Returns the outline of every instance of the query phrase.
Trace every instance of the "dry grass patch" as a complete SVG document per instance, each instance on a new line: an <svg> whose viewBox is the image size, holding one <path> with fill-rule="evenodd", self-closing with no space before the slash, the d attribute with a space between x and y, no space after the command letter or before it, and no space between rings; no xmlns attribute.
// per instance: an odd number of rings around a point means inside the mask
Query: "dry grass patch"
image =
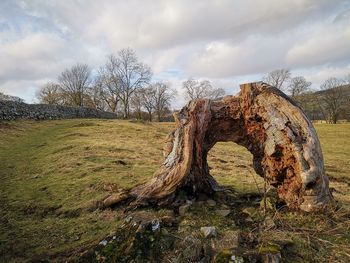
<svg viewBox="0 0 350 263"><path fill-rule="evenodd" d="M124 215L120 209L110 210L96 210L95 202L112 193L124 189L129 189L150 179L163 160L162 153L163 142L167 133L174 128L174 123L145 123L116 120L62 120L60 121L21 121L0 123L0 175L1 179L0 194L0 262L7 262L41 258L46 255L73 251L78 248L94 244L107 235L116 231L123 221ZM285 210L273 210L268 213L275 225L268 229L262 224L259 207L263 181L255 173L252 167L252 156L246 149L233 143L219 143L210 151L208 159L211 172L220 184L235 189L234 201L223 204L218 200L218 206L229 207L232 212L226 217L218 215L215 208L200 204L194 204L186 217L179 217L179 228L169 230L184 239L188 230L210 224L217 225L220 235L226 231L241 231L240 245L248 249L269 249L268 244L273 243L283 233L286 239L291 239L293 244L284 249L282 254L283 258L293 257L300 262L310 261L325 262L335 261L348 263L350 237L349 233L350 181L350 124L329 125L323 124L316 124L325 159L326 169L340 207L334 213L323 215L304 214ZM255 213L250 220L243 211L247 208ZM269 196L273 197L272 189Z"/></svg>

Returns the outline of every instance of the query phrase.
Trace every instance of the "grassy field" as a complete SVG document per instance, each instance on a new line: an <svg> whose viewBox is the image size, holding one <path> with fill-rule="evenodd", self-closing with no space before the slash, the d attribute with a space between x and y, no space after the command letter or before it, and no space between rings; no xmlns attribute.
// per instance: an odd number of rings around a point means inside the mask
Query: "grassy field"
<svg viewBox="0 0 350 263"><path fill-rule="evenodd" d="M0 176L1 180L0 193L0 262L19 262L42 258L68 255L81 247L86 247L96 244L107 235L113 233L123 223L123 214L120 209L100 210L95 208L96 201L108 196L111 192L123 189L128 189L149 179L162 161L162 149L165 135L174 128L174 123L143 123L115 120L61 120L59 121L21 121L0 123ZM294 245L283 252L282 256L292 255L295 260L291 262L350 262L350 143L350 124L329 125L325 124L315 124L322 146L326 167L339 207L333 214L322 215L298 213L291 211L275 212L271 215L277 225L268 231L260 231L256 240L260 243L268 243L271 238L287 233ZM239 198L248 196L247 204L256 208L256 204L249 203L249 197L260 193L263 181L253 171L251 163L252 156L247 150L233 143L218 143L209 154L209 165L213 176L222 184L234 188ZM238 218L234 216L227 218L217 218L209 208L200 211L194 209L185 221L189 224L206 220L203 224L215 224L225 229ZM241 228L248 233L253 225L247 224L232 229ZM247 207L240 206L240 211ZM200 213L205 213L204 220Z"/></svg>

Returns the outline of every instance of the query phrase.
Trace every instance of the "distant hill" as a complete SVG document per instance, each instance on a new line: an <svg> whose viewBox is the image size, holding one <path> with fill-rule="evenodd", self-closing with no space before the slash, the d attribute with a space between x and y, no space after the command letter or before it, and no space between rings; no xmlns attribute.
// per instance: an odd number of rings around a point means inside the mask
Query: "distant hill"
<svg viewBox="0 0 350 263"><path fill-rule="evenodd" d="M350 84L345 85L329 89L315 91L313 92L309 92L296 96L294 99L302 108L311 120L324 120L330 123L337 123L338 120L350 120Z"/></svg>
<svg viewBox="0 0 350 263"><path fill-rule="evenodd" d="M335 88L322 90L315 91L314 94L316 94L320 95L328 93L336 89L337 89L342 92L343 92L343 95L348 96L350 96L350 84L345 84L347 85L343 85Z"/></svg>

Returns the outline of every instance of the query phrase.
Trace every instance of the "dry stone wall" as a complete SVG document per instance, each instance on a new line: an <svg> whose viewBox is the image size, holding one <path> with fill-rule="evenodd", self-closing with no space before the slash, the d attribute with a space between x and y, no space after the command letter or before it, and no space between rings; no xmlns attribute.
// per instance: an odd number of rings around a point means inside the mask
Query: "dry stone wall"
<svg viewBox="0 0 350 263"><path fill-rule="evenodd" d="M72 107L56 105L38 104L28 104L20 102L8 101L0 101L0 120L30 119L42 120L53 119L61 119L84 118L94 118L113 119L118 118L116 114L109 112L102 111L90 108L80 107Z"/></svg>

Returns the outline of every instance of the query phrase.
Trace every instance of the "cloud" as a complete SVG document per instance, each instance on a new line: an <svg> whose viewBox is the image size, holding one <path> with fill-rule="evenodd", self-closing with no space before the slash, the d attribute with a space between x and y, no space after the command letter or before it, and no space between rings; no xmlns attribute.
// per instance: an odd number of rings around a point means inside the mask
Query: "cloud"
<svg viewBox="0 0 350 263"><path fill-rule="evenodd" d="M287 49L285 43L281 43L273 38L257 37L251 37L246 40L237 44L229 42L216 42L210 43L196 54L193 56L188 65L189 69L198 75L216 78L221 77L238 76L243 75L256 74L260 72L267 72L273 68L283 66L283 57Z"/></svg>
<svg viewBox="0 0 350 263"><path fill-rule="evenodd" d="M2 0L0 6L0 89L14 95L24 94L26 89L32 91L47 79L55 79L61 71L77 62L86 63L94 69L103 64L107 55L125 47L133 48L143 62L147 63L153 68L155 80L164 79L173 82L173 88L180 89L183 80L190 77L203 78L210 78L215 85L224 87L230 92L235 92L239 82L258 79L265 73L276 68L286 67L310 76L333 68L346 71L349 67L350 47L350 2L346 0L268 0L264 1L244 0L207 0L189 1L156 0L148 1L134 0L124 1L106 0L102 1L86 0L59 1L55 0L44 0L18 1ZM23 92L19 92L21 84Z"/></svg>
<svg viewBox="0 0 350 263"><path fill-rule="evenodd" d="M21 5L23 11L31 16L47 20L56 24L57 29L64 32L68 32L72 35L77 34L86 39L95 42L99 39L106 42L113 47L118 46L123 47L132 43L135 48L162 48L182 44L191 44L195 42L230 39L241 39L253 34L264 35L279 34L313 20L322 20L347 1L341 0L335 0L331 2L324 0L292 0L280 1L276 0L256 1L252 0L236 1L226 0L214 1L210 0L192 1L190 5L186 0L173 1L169 0L141 1L134 0L122 1L107 0L100 2L92 1L43 1L33 0Z"/></svg>
<svg viewBox="0 0 350 263"><path fill-rule="evenodd" d="M336 67L324 67L316 68L310 71L311 70L305 70L301 72L298 72L298 74L304 75L309 82L310 80L313 84L313 89L318 89L321 84L327 79L333 77L342 79L350 74L350 65L346 65L348 66Z"/></svg>
<svg viewBox="0 0 350 263"><path fill-rule="evenodd" d="M17 80L12 80L8 81L1 87L0 91L5 93L6 94L17 96L25 100L26 102L31 103L35 102L35 95L38 87L42 86L43 84L49 80L49 79L26 80L19 80L15 79Z"/></svg>
<svg viewBox="0 0 350 263"><path fill-rule="evenodd" d="M339 64L348 63L350 56L350 24L344 27L332 27L320 28L310 36L307 38L302 40L290 49L287 54L287 64L300 67L310 67L325 64L335 65Z"/></svg>
<svg viewBox="0 0 350 263"><path fill-rule="evenodd" d="M348 65L350 56L350 20L342 18L335 20L330 19L324 22L318 20L303 26L291 29L277 35L273 34L261 35L252 35L241 41L218 41L212 42L203 47L194 55L189 64L189 69L195 72L199 75L206 75L212 77L222 77L246 75L261 73L265 73L277 68L287 68L292 69L310 67L317 67L321 65Z"/></svg>
<svg viewBox="0 0 350 263"><path fill-rule="evenodd" d="M0 60L2 62L0 65L0 84L10 79L19 79L17 80L26 79L36 79L42 76L51 76L55 73L57 73L57 67L60 68L60 54L64 52L65 44L53 34L34 33L15 41L7 43L1 45Z"/></svg>

